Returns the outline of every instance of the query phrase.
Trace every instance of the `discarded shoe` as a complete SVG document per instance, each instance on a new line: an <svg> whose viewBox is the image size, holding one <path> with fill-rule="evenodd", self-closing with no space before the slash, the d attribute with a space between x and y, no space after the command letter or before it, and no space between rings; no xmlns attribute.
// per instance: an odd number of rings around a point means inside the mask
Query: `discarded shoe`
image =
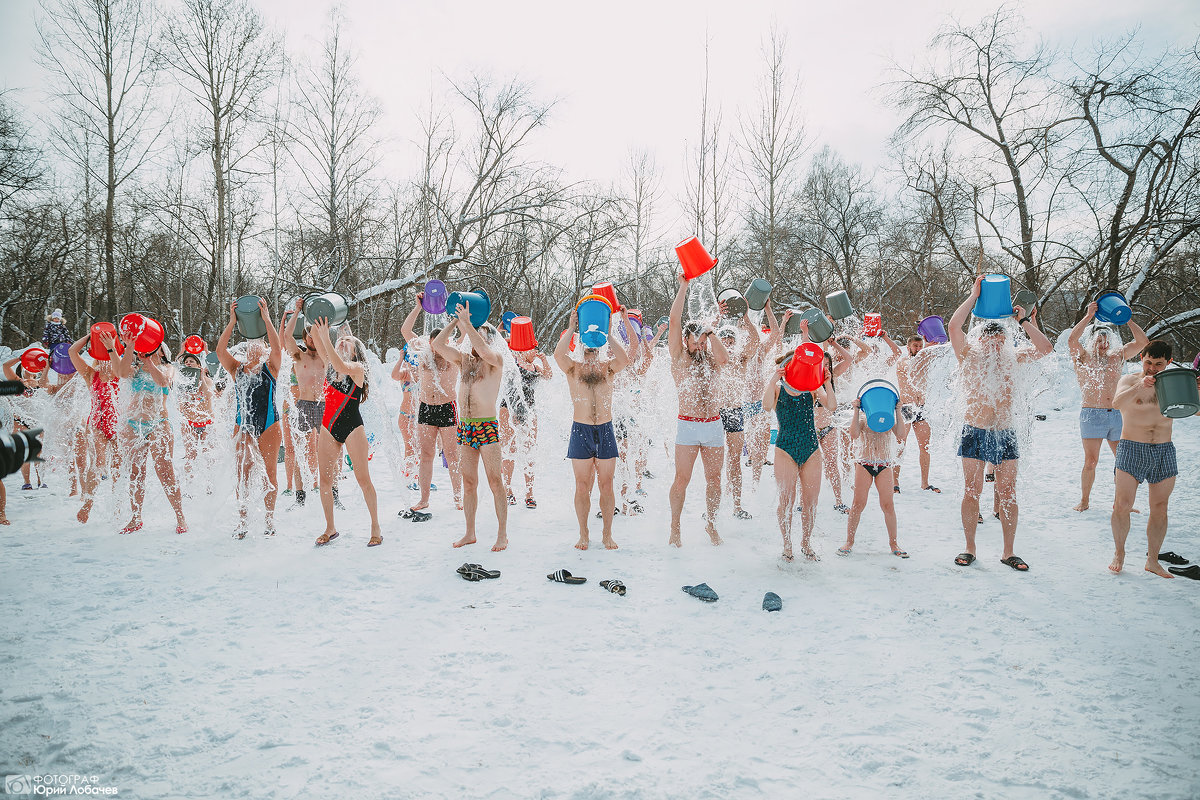
<svg viewBox="0 0 1200 800"><path fill-rule="evenodd" d="M681 590L705 602L714 602L719 599L718 594L705 583L693 586L683 586Z"/></svg>

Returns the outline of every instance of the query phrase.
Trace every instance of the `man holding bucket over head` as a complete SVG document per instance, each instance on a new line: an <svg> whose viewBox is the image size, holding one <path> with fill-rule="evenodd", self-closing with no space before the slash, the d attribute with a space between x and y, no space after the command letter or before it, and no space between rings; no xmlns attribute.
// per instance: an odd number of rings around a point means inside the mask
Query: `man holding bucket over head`
<svg viewBox="0 0 1200 800"><path fill-rule="evenodd" d="M1149 485L1149 513L1147 521L1148 550L1145 570L1164 578L1173 577L1159 564L1159 554L1164 541L1168 522L1167 509L1177 472L1175 447L1171 439L1173 419L1162 413L1156 384L1172 360L1172 346L1165 341L1152 340L1141 353L1141 371L1120 377L1112 402L1113 407L1122 414L1122 432L1116 450L1115 479L1116 489L1111 524L1116 553L1108 569L1117 574L1123 569L1126 539L1130 528L1130 515L1139 485L1145 480ZM1196 374L1190 370L1179 370L1187 376L1171 376L1177 380L1196 379Z"/></svg>
<svg viewBox="0 0 1200 800"><path fill-rule="evenodd" d="M967 567L976 560L975 534L979 520L979 498L983 488L985 467L989 463L997 465L995 491L999 497L1003 544L1002 563L1018 571L1028 571L1028 565L1013 552L1018 516L1016 481L1019 456L1013 414L1013 390L1017 365L1039 359L1053 351L1053 345L1035 324L1036 310L1027 315L1017 306L1014 316L1033 345L1018 347L1011 342L1004 326L993 317L972 331L970 343L963 329L979 298L984 275L976 278L971 292L952 317L949 332L951 345L959 361L961 382L966 396L965 418L958 454L962 459L965 489L960 511L967 548L954 559L956 564Z"/></svg>

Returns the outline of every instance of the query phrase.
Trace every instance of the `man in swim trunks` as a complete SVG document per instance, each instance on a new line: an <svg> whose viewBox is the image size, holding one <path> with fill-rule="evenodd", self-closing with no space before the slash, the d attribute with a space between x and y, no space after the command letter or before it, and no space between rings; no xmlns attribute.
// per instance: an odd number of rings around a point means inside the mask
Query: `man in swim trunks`
<svg viewBox="0 0 1200 800"><path fill-rule="evenodd" d="M1112 404L1125 362L1142 352L1150 340L1143 331L1132 319L1127 323L1134 339L1122 347L1119 334L1115 327L1094 321L1098 303L1092 302L1083 317L1070 332L1068 343L1073 365L1082 396L1079 424L1084 453L1084 462L1081 474L1081 500L1073 509L1080 512L1087 510L1102 445L1106 439L1115 456L1122 430L1122 415Z"/></svg>
<svg viewBox="0 0 1200 800"><path fill-rule="evenodd" d="M583 352L580 361L570 357L570 346L578 327L578 315L573 310L567 335L560 337L554 353L555 361L566 376L573 406L573 419L567 455L571 461L575 479L574 503L579 527L579 540L575 546L578 550L587 550L589 546L588 521L592 484L599 483L599 500L603 523L602 541L606 549L617 549L611 530L615 510L614 477L618 454L612 419L613 377L629 365L629 357L616 336L608 336L609 358L601 358L599 348L578 348ZM620 323L630 330L627 310L623 306L620 311Z"/></svg>
<svg viewBox="0 0 1200 800"><path fill-rule="evenodd" d="M939 494L941 490L929 483L931 429L924 414L930 357L934 350L925 350L925 339L920 335L912 335L907 342L907 356L902 356L896 366L897 379L903 414L908 425L903 429L904 439L899 443L904 447L909 429L915 434L920 449L919 456L922 489ZM901 466L897 462L893 468L895 481L898 488Z"/></svg>
<svg viewBox="0 0 1200 800"><path fill-rule="evenodd" d="M504 341L494 327L487 322L478 330L472 325L468 308L461 304L454 310L456 319L431 341L434 353L456 367L461 374L458 390L458 403L462 415L458 422L457 435L462 472L466 534L453 545L458 547L476 543L475 519L478 502L479 465L481 460L493 498L498 524L497 540L492 549L495 553L506 549L508 542L506 531L507 505L503 479L497 415L497 403L504 366ZM470 343L470 350L465 353L450 344L450 339L456 326Z"/></svg>
<svg viewBox="0 0 1200 800"><path fill-rule="evenodd" d="M410 510L428 509L434 459L440 442L450 475L456 507L461 510L461 478L458 449L455 435L458 422L458 411L455 401L455 388L459 378L458 360L447 361L430 344L443 330L436 329L428 336L418 336L413 328L417 317L422 310L423 292L418 292L415 305L402 325L402 332L417 366L417 378L419 389L419 402L416 426L419 454L417 483L420 491L420 499ZM446 327L452 333L455 327L453 323Z"/></svg>
<svg viewBox="0 0 1200 800"><path fill-rule="evenodd" d="M962 458L965 491L961 506L961 517L966 543L965 551L955 558L955 564L968 566L976 560L975 534L979 519L979 501L987 463L996 464L995 492L999 494L1003 544L1001 562L1018 571L1028 571L1028 565L1013 553L1018 514L1015 486L1019 456L1013 417L1013 389L1017 364L1038 360L1053 351L1053 345L1036 325L1036 309L1028 315L1018 306L1013 314L1022 330L1029 338L1031 346L1015 346L1009 340L1005 326L992 320L973 330L970 343L963 329L979 296L982 279L980 275L975 281L971 292L954 314L949 325L950 342L959 363L961 384L966 396L966 414L958 455Z"/></svg>
<svg viewBox="0 0 1200 800"><path fill-rule="evenodd" d="M324 412L325 363L317 351L310 328L305 331L303 344L297 342L294 331L302 315L303 299L297 299L295 307L287 312L284 328L280 335L284 348L292 358L292 369L296 384L290 387L293 410L292 424L299 435L297 439L302 456L294 459L295 506L302 507L306 502L305 475L299 464L306 464L308 477L314 490L319 492L319 480L317 459L319 438Z"/></svg>
<svg viewBox="0 0 1200 800"><path fill-rule="evenodd" d="M721 500L721 469L724 452L724 431L719 413L720 403L717 389L720 372L729 361L728 351L710 328L694 321L683 325L682 317L690 281L683 277L670 311L668 340L672 374L678 390L678 415L675 453L676 475L670 491L672 521L669 544L681 547L680 525L683 506L697 456L701 457L706 483L706 530L714 546L723 543L714 524Z"/></svg>
<svg viewBox="0 0 1200 800"><path fill-rule="evenodd" d="M1158 560L1168 525L1168 501L1174 487L1177 470L1175 447L1171 440L1173 420L1162 415L1156 395L1155 379L1171 362L1173 353L1170 343L1153 339L1141 353L1141 371L1120 377L1112 401L1113 407L1122 414L1122 432L1116 450L1114 509L1110 518L1116 553L1108 569L1117 574L1123 569L1126 539L1130 528L1130 517L1138 486L1145 480L1149 485L1149 514L1147 522L1147 559L1144 570L1164 578L1173 578L1171 574L1163 569Z"/></svg>

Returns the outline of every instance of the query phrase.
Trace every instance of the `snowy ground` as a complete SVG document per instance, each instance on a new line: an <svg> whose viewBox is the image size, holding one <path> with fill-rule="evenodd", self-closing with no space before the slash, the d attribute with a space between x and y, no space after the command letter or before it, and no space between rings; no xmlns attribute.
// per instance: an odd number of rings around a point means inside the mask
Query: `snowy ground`
<svg viewBox="0 0 1200 800"><path fill-rule="evenodd" d="M913 447L898 503L906 562L889 555L877 507L869 507L852 557L835 557L845 526L825 486L819 517L821 562L781 566L770 476L748 503L754 522L723 521L724 547L713 548L702 533L700 479L689 496L682 551L667 547L667 462L656 449L647 515L617 521L618 552L578 552L567 470L560 460L542 462L538 510L512 509L511 549L491 554L492 514L484 512L480 544L461 552L449 546L462 532L440 464L433 522L415 526L395 518L409 496L379 469L386 544L367 550L361 497L348 481L342 538L321 551L311 545L321 528L319 508L289 512L277 538L230 539L228 497L190 504L192 532L179 537L153 480L147 530L119 537L109 517L82 528L61 488L23 494L15 477L8 478L10 528L1 528L0 772L92 775L134 798L489 797L642 797L1183 798L1200 796L1200 643L1196 636L1200 586L1186 579L1161 580L1140 569L1143 521L1135 517L1127 574L1110 576L1111 455L1104 454L1091 512L1074 514L1079 456L1075 412L1065 409L1036 426L1036 447L1024 466L1018 552L1033 568L1021 575L1000 564L999 524L991 519L980 530L980 562L966 570L951 563L962 547L954 462L934 463L941 496L918 491ZM1166 547L1200 560L1200 419L1176 423L1181 469ZM504 572L499 580L467 584L453 570L466 559ZM708 606L680 592L681 585L708 582L722 597ZM549 583L544 576L559 567L589 578L583 587ZM630 588L624 599L600 590L599 580L620 577ZM759 610L768 589L783 596L782 614Z"/></svg>

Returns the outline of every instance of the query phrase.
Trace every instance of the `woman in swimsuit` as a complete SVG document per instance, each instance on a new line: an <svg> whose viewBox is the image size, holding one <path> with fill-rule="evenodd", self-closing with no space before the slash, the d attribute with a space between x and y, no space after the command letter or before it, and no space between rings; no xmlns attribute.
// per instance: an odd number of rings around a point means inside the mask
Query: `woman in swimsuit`
<svg viewBox="0 0 1200 800"><path fill-rule="evenodd" d="M498 419L501 430L502 454L502 473L509 505L515 505L516 501L511 485L515 469L518 449L521 450L526 491L525 506L531 509L538 507L533 495L534 479L532 452L537 440L537 420L534 409L536 385L539 380L549 379L552 375L550 364L545 354L535 349L513 353L518 370L519 386L515 386L510 396L505 397L500 403ZM522 430L518 436L517 429Z"/></svg>
<svg viewBox="0 0 1200 800"><path fill-rule="evenodd" d="M371 534L367 547L377 546L383 542L377 512L377 494L370 478L368 443L359 407L368 397L365 347L355 336L342 335L336 345L330 344L328 320L322 319L312 325L312 336L318 354L328 366L324 412L318 447L318 463L321 500L326 522L325 532L315 541L318 546L327 544L339 535L334 522L334 501L333 486L344 446L354 466L353 472L363 494L371 519Z"/></svg>
<svg viewBox="0 0 1200 800"><path fill-rule="evenodd" d="M774 469L779 494L778 517L783 543L783 560L793 560L791 537L797 482L800 486L802 526L801 551L809 561L817 561L820 557L811 549L810 538L814 527L816 504L819 496L821 477L821 460L816 455L818 444L813 411L814 398L829 409L835 407L836 400L827 383L813 392L795 392L782 380L790 353L779 359L774 381L770 381L764 392L763 407L766 412L775 411L779 430L775 448Z"/></svg>
<svg viewBox="0 0 1200 800"><path fill-rule="evenodd" d="M856 462L854 496L847 523L847 536L845 544L837 550L839 555L849 555L854 543L855 533L862 513L865 508L872 483L876 488L887 529L890 549L893 555L906 559L909 555L899 548L897 540L897 525L893 499L893 487L894 443L898 437L901 441L908 433L908 425L902 412L902 405L898 400L895 410L895 425L887 431L877 432L867 426L861 410L861 398L854 401L854 414L850 429L860 448Z"/></svg>
<svg viewBox="0 0 1200 800"><path fill-rule="evenodd" d="M406 343L401 358L394 367L391 374L392 379L400 382L402 391L402 402L398 419L398 424L404 449L405 477L415 477L417 473L417 458L418 446L415 427L418 408L418 396L416 382L416 377ZM413 487L417 486L414 480Z"/></svg>
<svg viewBox="0 0 1200 800"><path fill-rule="evenodd" d="M190 470L206 446L208 435L214 420L212 412L213 382L209 376L199 355L185 352L180 355L180 362L183 368L177 374L175 384L179 394L179 408L184 421L181 427L185 449L185 469Z"/></svg>
<svg viewBox="0 0 1200 800"><path fill-rule="evenodd" d="M141 510L144 498L148 457L152 457L156 474L175 513L177 522L176 533L187 533L187 525L183 516L181 496L173 465L173 433L169 425L166 401L173 372L168 365L170 357L164 345L145 355L136 354L134 347L136 335L124 334L125 352L116 363L115 372L120 379L127 381L123 395L128 396L124 421L118 420L118 446L130 465L130 499L133 517L120 533L132 533L142 528Z"/></svg>
<svg viewBox="0 0 1200 800"><path fill-rule="evenodd" d="M216 351L221 365L232 378L237 404L236 426L234 437L238 471L237 491L240 521L233 538L244 539L247 533L247 498L250 478L255 466L262 466L269 482L264 501L266 511L264 536L275 536L275 530L273 518L277 495L277 470L278 454L282 439L281 426L277 424L277 413L275 397L276 379L280 368L282 353L278 330L272 325L266 302L259 297L258 308L266 327L268 347L258 340L248 341L245 363L229 352L228 346L236 321L237 302L231 303L229 321L218 340Z"/></svg>
<svg viewBox="0 0 1200 800"><path fill-rule="evenodd" d="M93 502L93 495L102 474L115 474L120 452L115 446L117 434L117 415L116 404L119 382L115 366L117 339L111 331L100 334L100 342L111 354L109 360L96 360L94 368L83 356L83 351L90 339L90 333L73 343L68 351L71 362L81 380L89 386L91 405L89 414L76 442L75 468L80 480L82 506L76 517L80 523L87 523Z"/></svg>

